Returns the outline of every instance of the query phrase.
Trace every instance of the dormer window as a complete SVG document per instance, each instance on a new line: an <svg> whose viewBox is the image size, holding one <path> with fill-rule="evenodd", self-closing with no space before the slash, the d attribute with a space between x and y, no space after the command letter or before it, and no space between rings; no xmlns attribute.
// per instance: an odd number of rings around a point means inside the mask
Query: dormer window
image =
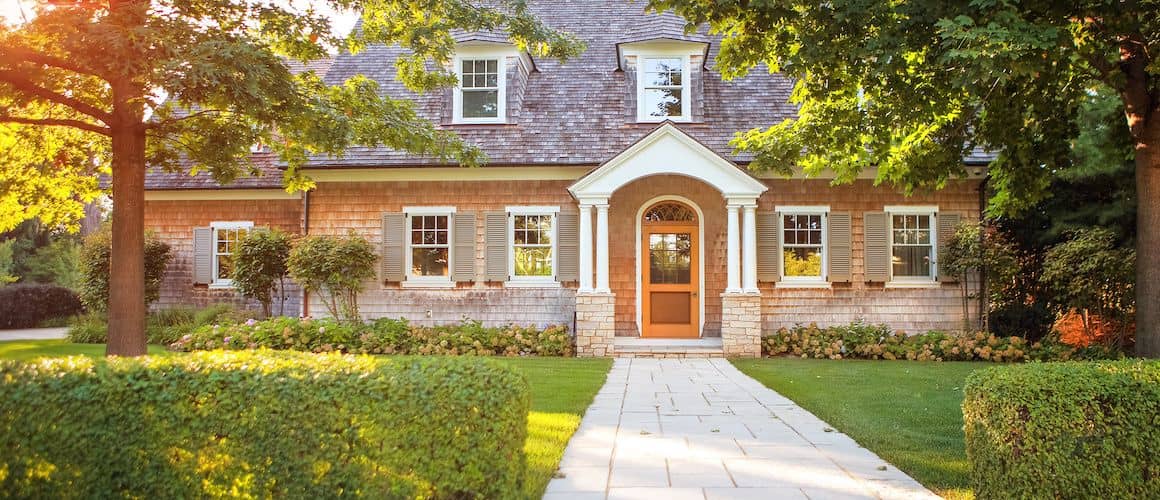
<svg viewBox="0 0 1160 500"><path fill-rule="evenodd" d="M638 117L639 121L689 120L689 113L688 58L681 56L642 56L640 59L638 85Z"/></svg>
<svg viewBox="0 0 1160 500"><path fill-rule="evenodd" d="M506 75L503 57L462 57L457 60L456 65L460 83L455 95L455 123L502 123L506 120L503 111L505 107L505 85Z"/></svg>

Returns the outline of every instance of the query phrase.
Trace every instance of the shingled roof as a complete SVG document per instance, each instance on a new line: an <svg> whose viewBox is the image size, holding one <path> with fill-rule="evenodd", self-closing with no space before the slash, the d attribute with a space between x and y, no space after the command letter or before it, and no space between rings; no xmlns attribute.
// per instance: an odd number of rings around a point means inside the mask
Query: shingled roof
<svg viewBox="0 0 1160 500"><path fill-rule="evenodd" d="M504 125L443 125L487 153L490 165L598 165L657 127L655 123L636 123L635 112L625 112L634 89L626 73L618 70L618 44L655 39L673 39L709 43L709 51L701 96L694 96L703 106L700 120L677 126L728 159L744 162L750 157L735 154L728 143L736 132L776 123L793 116L797 108L787 103L792 86L791 80L758 67L745 77L726 82L712 68L718 39L704 33L684 34L685 20L673 14L645 13L643 3L614 0L594 1L530 0L528 9L548 26L574 34L585 42L588 49L580 56L563 63L539 57L535 62L537 70L528 77L519 114ZM396 80L392 62L403 53L403 48L374 45L359 53L338 55L325 79L333 85L360 73L377 81L385 94L414 100L421 115L439 124L446 104L446 92L413 93ZM434 160L384 148L354 147L343 158L312 157L310 167L334 167L418 166L434 164ZM456 39L492 39L494 33L480 34L456 34Z"/></svg>

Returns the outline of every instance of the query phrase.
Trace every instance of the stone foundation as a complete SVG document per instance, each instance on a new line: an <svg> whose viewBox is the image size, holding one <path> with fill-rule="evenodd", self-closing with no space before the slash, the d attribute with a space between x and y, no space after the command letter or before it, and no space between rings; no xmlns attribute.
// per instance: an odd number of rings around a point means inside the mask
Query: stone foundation
<svg viewBox="0 0 1160 500"><path fill-rule="evenodd" d="M761 351L761 294L722 294L722 312L721 333L724 355L728 357L760 357Z"/></svg>
<svg viewBox="0 0 1160 500"><path fill-rule="evenodd" d="M610 293L597 294L593 293L579 293L576 297L576 356L581 357L597 357L612 356L614 352L613 340L615 335L614 323L615 295Z"/></svg>

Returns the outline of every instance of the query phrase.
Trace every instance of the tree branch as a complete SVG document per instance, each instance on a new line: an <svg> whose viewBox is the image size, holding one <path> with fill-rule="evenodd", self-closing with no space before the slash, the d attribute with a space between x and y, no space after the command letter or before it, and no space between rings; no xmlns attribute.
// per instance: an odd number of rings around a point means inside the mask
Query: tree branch
<svg viewBox="0 0 1160 500"><path fill-rule="evenodd" d="M74 63L68 60L46 54L30 49L22 47L8 47L0 50L0 63L5 63L12 64L21 62L25 62L58 68L82 74L104 78L99 73L93 70Z"/></svg>
<svg viewBox="0 0 1160 500"><path fill-rule="evenodd" d="M93 105L55 92L39 85L15 71L11 70L0 70L0 83L6 83L21 92L42 98L52 102L66 106L76 111L90 116L107 124L111 123L113 115Z"/></svg>
<svg viewBox="0 0 1160 500"><path fill-rule="evenodd" d="M56 126L61 126L70 127L95 133L107 136L111 136L111 130L105 127L83 121L70 119L34 118L19 117L0 115L0 123L12 123L33 125Z"/></svg>

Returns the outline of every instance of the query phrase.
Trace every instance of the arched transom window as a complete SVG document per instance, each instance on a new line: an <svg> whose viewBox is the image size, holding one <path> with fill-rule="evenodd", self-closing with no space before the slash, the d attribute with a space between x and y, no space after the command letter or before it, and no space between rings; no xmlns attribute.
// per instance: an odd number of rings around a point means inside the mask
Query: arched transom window
<svg viewBox="0 0 1160 500"><path fill-rule="evenodd" d="M654 205L645 211L643 217L643 223L685 222L696 222L696 212L688 206L682 203L674 201L663 201Z"/></svg>

